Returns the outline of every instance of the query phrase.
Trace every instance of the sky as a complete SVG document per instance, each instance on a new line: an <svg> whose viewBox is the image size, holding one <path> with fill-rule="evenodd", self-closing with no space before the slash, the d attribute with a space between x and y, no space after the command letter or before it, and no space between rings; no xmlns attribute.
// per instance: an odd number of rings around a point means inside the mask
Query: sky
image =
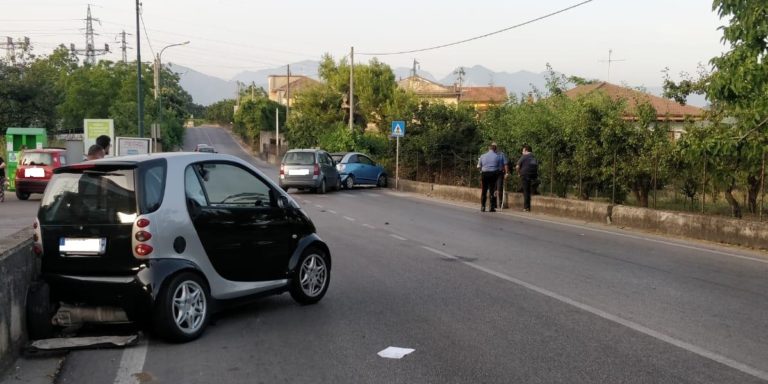
<svg viewBox="0 0 768 384"><path fill-rule="evenodd" d="M168 44L190 41L189 45L167 48L162 55L162 62L181 65L228 80L241 71L271 68L306 60L319 60L325 52L338 59L349 55L352 45L355 50L355 62L366 62L373 57L364 53L381 53L420 49L467 39L516 25L577 4L584 0L499 0L443 1L279 0L142 0L141 56L144 63ZM463 44L425 52L375 56L392 67L410 67L416 59L421 69L441 78L460 66L481 65L498 72L543 72L548 62L557 72L621 84L650 87L661 85L665 67L676 80L680 72L696 73L699 66L728 49L720 41L722 34L717 28L726 23L711 10L712 2L705 0L594 0L573 9L527 25ZM0 36L30 37L36 55L47 54L60 43L84 48L87 2L75 0L4 0L0 17ZM94 23L96 47L108 43L113 52L100 58L121 59L119 32L128 32L129 60L136 59L136 16L134 0L90 0L92 16L101 20ZM609 49L613 52L610 69L607 62Z"/></svg>

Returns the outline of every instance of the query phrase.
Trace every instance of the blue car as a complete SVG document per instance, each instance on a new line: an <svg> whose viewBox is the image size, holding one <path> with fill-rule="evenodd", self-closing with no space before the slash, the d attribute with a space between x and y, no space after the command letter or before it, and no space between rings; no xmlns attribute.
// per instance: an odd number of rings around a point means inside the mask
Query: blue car
<svg viewBox="0 0 768 384"><path fill-rule="evenodd" d="M331 154L332 158L336 162L336 166L341 179L342 186L347 189L351 189L356 185L374 185L380 187L387 187L387 176L386 172L382 166L376 164L371 158L364 154L356 152L347 152L345 153L335 153Z"/></svg>

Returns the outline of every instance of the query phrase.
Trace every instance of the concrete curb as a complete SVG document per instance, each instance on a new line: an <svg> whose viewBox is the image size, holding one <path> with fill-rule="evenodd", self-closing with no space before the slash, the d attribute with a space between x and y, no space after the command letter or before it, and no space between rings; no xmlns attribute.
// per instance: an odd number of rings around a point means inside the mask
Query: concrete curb
<svg viewBox="0 0 768 384"><path fill-rule="evenodd" d="M0 372L17 358L21 348L27 341L25 328L26 320L26 294L30 284L37 274L39 267L38 259L31 251L32 238L33 232L31 228L26 228L0 240Z"/></svg>
<svg viewBox="0 0 768 384"><path fill-rule="evenodd" d="M679 212L665 211L588 201L573 200L541 196L534 196L531 205L533 211L561 217L566 217L585 221L639 229L662 234L748 247L763 250L768 249L768 223ZM480 198L480 188L456 187L400 179L396 190L421 194L436 198L469 202L479 204ZM522 209L523 198L521 194L505 192L507 205L503 208Z"/></svg>

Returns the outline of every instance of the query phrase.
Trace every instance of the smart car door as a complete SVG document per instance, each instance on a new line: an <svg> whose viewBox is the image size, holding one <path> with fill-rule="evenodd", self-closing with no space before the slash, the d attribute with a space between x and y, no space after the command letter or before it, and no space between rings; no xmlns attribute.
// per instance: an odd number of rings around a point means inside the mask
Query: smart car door
<svg viewBox="0 0 768 384"><path fill-rule="evenodd" d="M235 281L264 281L284 278L288 262L296 243L292 229L293 225L284 208L278 206L276 192L256 174L240 164L221 162L204 162L188 166L185 172L185 188L189 214L202 245L215 270L225 279Z"/></svg>

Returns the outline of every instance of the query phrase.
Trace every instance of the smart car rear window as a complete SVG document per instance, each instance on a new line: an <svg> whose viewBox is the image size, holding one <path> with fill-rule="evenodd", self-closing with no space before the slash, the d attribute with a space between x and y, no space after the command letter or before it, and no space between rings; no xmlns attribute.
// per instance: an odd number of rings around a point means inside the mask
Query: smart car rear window
<svg viewBox="0 0 768 384"><path fill-rule="evenodd" d="M287 152L282 162L287 165L312 165L315 161L315 157L314 153L310 152Z"/></svg>
<svg viewBox="0 0 768 384"><path fill-rule="evenodd" d="M134 170L108 170L102 171L91 169L78 173L59 173L54 175L50 182L41 203L39 218L41 224L68 225L130 224L134 222L137 215L137 206L134 182Z"/></svg>

